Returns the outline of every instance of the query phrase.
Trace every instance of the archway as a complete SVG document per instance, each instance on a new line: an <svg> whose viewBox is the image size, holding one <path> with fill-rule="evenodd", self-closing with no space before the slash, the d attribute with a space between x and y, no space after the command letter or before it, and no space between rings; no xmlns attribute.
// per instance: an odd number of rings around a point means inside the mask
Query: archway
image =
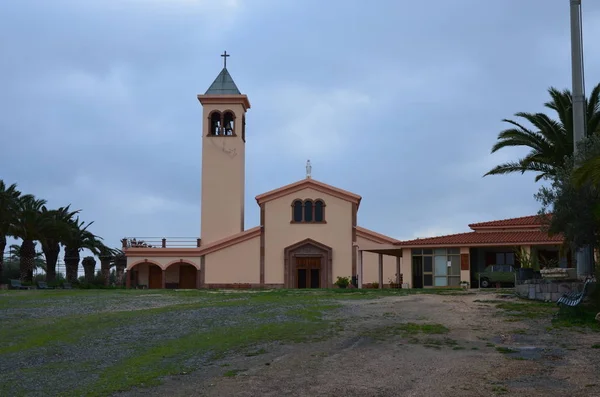
<svg viewBox="0 0 600 397"><path fill-rule="evenodd" d="M332 250L330 247L311 239L305 239L284 249L284 283L286 288L331 288L333 284L332 277Z"/></svg>
<svg viewBox="0 0 600 397"><path fill-rule="evenodd" d="M194 264L182 261L178 261L170 264L168 266L165 273L166 279L165 284L165 288L180 289L197 289L199 285L198 279L200 272Z"/></svg>
<svg viewBox="0 0 600 397"><path fill-rule="evenodd" d="M134 288L140 288L159 289L163 288L163 269L157 264L146 261L134 265L128 270L127 279L127 286Z"/></svg>

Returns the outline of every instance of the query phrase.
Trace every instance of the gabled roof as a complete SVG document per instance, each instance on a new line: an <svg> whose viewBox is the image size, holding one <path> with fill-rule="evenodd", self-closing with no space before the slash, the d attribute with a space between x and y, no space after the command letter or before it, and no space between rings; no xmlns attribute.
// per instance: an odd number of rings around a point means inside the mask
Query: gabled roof
<svg viewBox="0 0 600 397"><path fill-rule="evenodd" d="M499 220L484 222L470 224L468 225L472 230L480 229L513 228L523 228L542 227L545 221L544 216L540 215L531 215L533 216L528 216ZM551 215L547 215L545 219L549 219Z"/></svg>
<svg viewBox="0 0 600 397"><path fill-rule="evenodd" d="M358 195L315 180L311 178L307 178L297 182L278 188L256 196L256 200L259 205L261 204L307 188L311 188L320 192L351 202L355 203L359 205L362 198Z"/></svg>
<svg viewBox="0 0 600 397"><path fill-rule="evenodd" d="M206 92L205 95L241 95L241 93L237 87L231 76L226 68L223 68L222 70Z"/></svg>

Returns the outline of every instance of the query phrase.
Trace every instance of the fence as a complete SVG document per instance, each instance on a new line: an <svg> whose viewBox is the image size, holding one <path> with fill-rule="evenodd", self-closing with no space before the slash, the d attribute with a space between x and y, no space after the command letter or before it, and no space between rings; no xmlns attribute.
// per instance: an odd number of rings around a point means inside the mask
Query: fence
<svg viewBox="0 0 600 397"><path fill-rule="evenodd" d="M123 249L130 248L200 248L201 238L185 237L171 237L167 238L153 237L126 237L121 240Z"/></svg>

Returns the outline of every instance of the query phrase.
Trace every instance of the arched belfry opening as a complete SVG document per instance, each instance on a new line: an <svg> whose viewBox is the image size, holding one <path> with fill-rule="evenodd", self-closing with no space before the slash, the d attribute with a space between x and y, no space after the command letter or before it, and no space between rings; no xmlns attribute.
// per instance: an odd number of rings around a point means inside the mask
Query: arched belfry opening
<svg viewBox="0 0 600 397"><path fill-rule="evenodd" d="M229 136L231 136L235 135L235 117L234 113L230 111L226 111L223 115L223 117L224 135Z"/></svg>
<svg viewBox="0 0 600 397"><path fill-rule="evenodd" d="M217 136L222 135L221 113L217 111L215 111L210 114L210 128L209 135Z"/></svg>

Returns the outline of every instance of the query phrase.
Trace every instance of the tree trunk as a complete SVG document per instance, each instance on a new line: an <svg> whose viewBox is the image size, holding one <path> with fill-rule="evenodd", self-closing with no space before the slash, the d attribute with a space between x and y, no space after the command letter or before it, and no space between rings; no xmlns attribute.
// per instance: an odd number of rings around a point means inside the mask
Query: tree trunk
<svg viewBox="0 0 600 397"><path fill-rule="evenodd" d="M80 259L79 249L75 248L65 247L65 257L64 257L66 272L66 278L69 283L73 283L77 282L77 278Z"/></svg>
<svg viewBox="0 0 600 397"><path fill-rule="evenodd" d="M60 246L58 242L51 241L46 245L42 245L42 250L44 254L46 261L46 283L53 283L56 279L56 266L58 261L58 257L60 252Z"/></svg>
<svg viewBox="0 0 600 397"><path fill-rule="evenodd" d="M83 263L83 266L85 275L85 279L86 283L93 283L94 280L95 262L85 262L87 263Z"/></svg>
<svg viewBox="0 0 600 397"><path fill-rule="evenodd" d="M123 280L123 276L126 265L127 264L123 264L119 263L116 266L116 283L119 287L120 286L124 285Z"/></svg>
<svg viewBox="0 0 600 397"><path fill-rule="evenodd" d="M103 280L104 286L109 286L110 282L110 271L111 259L110 257L106 258L105 257L101 257L100 259L101 263L101 272Z"/></svg>
<svg viewBox="0 0 600 397"><path fill-rule="evenodd" d="M33 270L35 263L35 244L33 240L23 240L22 244L20 248L20 278L22 282L32 282L33 276Z"/></svg>
<svg viewBox="0 0 600 397"><path fill-rule="evenodd" d="M7 243L6 236L2 235L0 235L0 283L2 279L4 260L4 252Z"/></svg>

